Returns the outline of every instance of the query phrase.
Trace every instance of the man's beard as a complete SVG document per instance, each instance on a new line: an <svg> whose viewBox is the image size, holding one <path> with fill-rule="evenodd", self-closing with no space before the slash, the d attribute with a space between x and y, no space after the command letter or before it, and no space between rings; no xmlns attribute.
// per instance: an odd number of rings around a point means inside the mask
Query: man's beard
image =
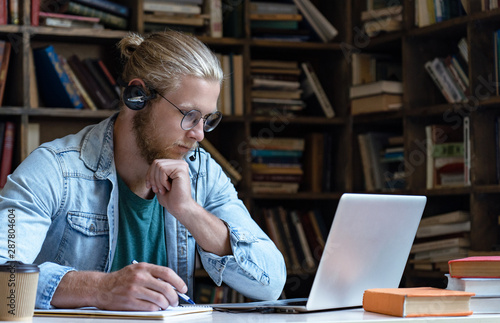
<svg viewBox="0 0 500 323"><path fill-rule="evenodd" d="M152 119L152 111L151 107L146 107L145 109L136 113L133 119L133 129L138 147L141 155L149 164L152 164L155 159L180 159L184 157L184 155L180 156L172 153L172 149L177 143L172 143L165 147L165 143L161 142L156 135L157 130Z"/></svg>

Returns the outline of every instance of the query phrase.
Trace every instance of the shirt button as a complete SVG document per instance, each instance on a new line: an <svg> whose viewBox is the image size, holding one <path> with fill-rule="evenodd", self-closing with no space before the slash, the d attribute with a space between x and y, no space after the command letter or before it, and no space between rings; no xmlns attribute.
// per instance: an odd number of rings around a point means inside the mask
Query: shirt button
<svg viewBox="0 0 500 323"><path fill-rule="evenodd" d="M94 224L91 224L89 229L91 233L92 232L95 232L96 231L95 226Z"/></svg>

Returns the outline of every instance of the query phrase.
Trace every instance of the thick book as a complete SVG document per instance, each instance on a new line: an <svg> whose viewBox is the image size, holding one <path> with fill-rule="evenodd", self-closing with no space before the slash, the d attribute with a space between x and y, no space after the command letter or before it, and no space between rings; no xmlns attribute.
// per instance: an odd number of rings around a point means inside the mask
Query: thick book
<svg viewBox="0 0 500 323"><path fill-rule="evenodd" d="M367 311L383 314L401 317L449 316L467 316L473 314L469 307L470 299L475 293L459 291L455 291L430 287L416 287L412 288L381 288L369 289L364 292L363 299L363 308Z"/></svg>
<svg viewBox="0 0 500 323"><path fill-rule="evenodd" d="M380 112L393 111L401 110L403 102L402 95L398 94L389 94L383 93L381 94L358 98L351 100L351 116L359 115L371 113L376 113Z"/></svg>
<svg viewBox="0 0 500 323"><path fill-rule="evenodd" d="M128 25L128 21L126 18L109 13L101 10L86 6L76 2L70 1L65 12L69 14L85 16L94 17L100 18L101 23L111 28L122 29L122 30L127 29Z"/></svg>
<svg viewBox="0 0 500 323"><path fill-rule="evenodd" d="M476 296L491 296L500 297L500 278L456 278L452 277L448 274L444 274L447 278L447 289L452 290L471 292L476 294ZM498 309L500 310L500 306Z"/></svg>
<svg viewBox="0 0 500 323"><path fill-rule="evenodd" d="M0 0L0 25L6 25L8 22L8 5L7 0Z"/></svg>
<svg viewBox="0 0 500 323"><path fill-rule="evenodd" d="M56 52L53 46L49 45L41 48L34 49L33 52L36 69L36 76L40 95L46 107L60 107L82 109L83 105L77 92L70 80L69 77L63 68Z"/></svg>
<svg viewBox="0 0 500 323"><path fill-rule="evenodd" d="M468 221L453 223L437 224L425 226L421 226L417 229L416 238L422 238L449 234L462 232L466 232L470 231L471 227L471 220Z"/></svg>
<svg viewBox="0 0 500 323"><path fill-rule="evenodd" d="M312 66L309 62L303 62L301 66L306 76L307 80L312 88L314 93L317 98L324 113L327 118L334 118L335 114L334 110L315 72Z"/></svg>
<svg viewBox="0 0 500 323"><path fill-rule="evenodd" d="M237 184L242 178L242 176L236 169L206 138L199 144L208 152L209 152L213 159L222 167L224 171L231 179L234 184Z"/></svg>
<svg viewBox="0 0 500 323"><path fill-rule="evenodd" d="M127 18L129 17L130 13L130 8L124 5L114 2L107 0L73 0L76 2L86 6L105 11L106 12Z"/></svg>
<svg viewBox="0 0 500 323"><path fill-rule="evenodd" d="M457 211L448 212L422 218L419 225L421 227L430 225L443 224L455 223L462 222L470 220L470 212L461 210L455 210Z"/></svg>
<svg viewBox="0 0 500 323"><path fill-rule="evenodd" d="M350 87L350 98L353 99L362 97L375 95L384 93L391 94L403 94L403 86L402 82L396 81L380 80L382 81L378 81L370 83L358 85Z"/></svg>
<svg viewBox="0 0 500 323"><path fill-rule="evenodd" d="M448 263L450 276L456 278L500 278L500 256L473 256L463 258L450 260Z"/></svg>
<svg viewBox="0 0 500 323"><path fill-rule="evenodd" d="M323 42L329 42L333 40L338 34L337 30L325 17L311 1L307 0L292 0L304 16L313 29Z"/></svg>

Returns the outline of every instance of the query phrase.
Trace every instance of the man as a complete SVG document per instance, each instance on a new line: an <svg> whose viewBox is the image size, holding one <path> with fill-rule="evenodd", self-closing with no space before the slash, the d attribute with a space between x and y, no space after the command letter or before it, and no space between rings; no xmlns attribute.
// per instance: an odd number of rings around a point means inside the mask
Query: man
<svg viewBox="0 0 500 323"><path fill-rule="evenodd" d="M87 127L78 133L44 144L33 152L11 175L0 197L0 209L3 228L7 227L8 212L15 214L16 240L15 260L41 265L36 304L38 308L92 306L113 310L155 310L179 304L176 291L192 295L195 252L199 252L203 266L217 285L224 282L250 298L261 299L277 299L287 278L283 258L272 242L252 219L224 172L203 149L196 150L198 142L220 122L221 114L215 110L223 74L217 59L203 44L194 38L175 32L153 33L145 38L131 33L118 44L125 62L122 78L124 82L123 101L120 112L97 125ZM0 259L9 260L6 238L1 234Z"/></svg>

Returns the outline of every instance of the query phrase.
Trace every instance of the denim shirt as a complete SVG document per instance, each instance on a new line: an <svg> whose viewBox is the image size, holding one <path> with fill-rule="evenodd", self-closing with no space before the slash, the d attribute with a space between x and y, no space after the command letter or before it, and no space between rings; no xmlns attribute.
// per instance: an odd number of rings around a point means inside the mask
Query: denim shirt
<svg viewBox="0 0 500 323"><path fill-rule="evenodd" d="M36 308L51 308L50 302L61 279L67 272L75 270L87 270L109 272L113 260L118 234L118 185L113 150L113 135L115 115L95 125L86 127L78 133L43 144L29 155L10 176L0 196L0 226L4 231L0 236L0 263L12 259L28 263L39 263L40 271L36 301ZM251 217L243 203L238 199L236 190L221 168L205 150L201 149L194 162L186 158L190 171L192 197L209 212L223 220L228 227L233 254L221 257L205 251L197 245L188 230L173 216L164 209L168 265L188 284L189 296L193 295L193 278L195 263L195 252L198 251L204 268L218 286L223 282L250 298L264 300L278 299L287 277L283 257L274 244ZM8 235L9 220L15 235Z"/></svg>

